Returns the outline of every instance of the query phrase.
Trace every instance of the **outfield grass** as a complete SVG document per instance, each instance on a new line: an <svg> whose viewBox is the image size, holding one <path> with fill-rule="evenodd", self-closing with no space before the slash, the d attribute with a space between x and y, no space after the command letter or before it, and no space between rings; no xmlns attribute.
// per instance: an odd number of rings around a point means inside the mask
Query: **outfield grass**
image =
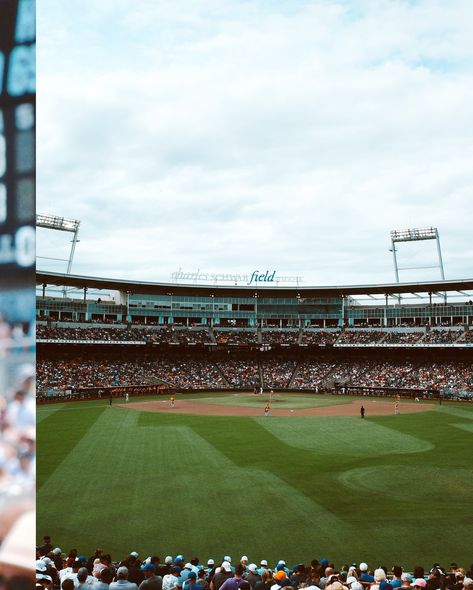
<svg viewBox="0 0 473 590"><path fill-rule="evenodd" d="M142 554L191 554L218 559L228 552L235 560L245 553L253 560L284 558L288 563L326 556L340 563L365 560L373 564L399 562L409 567L434 563L471 563L470 539L473 532L473 464L471 456L473 428L473 406L446 404L423 413L360 418L344 417L293 417L287 418L209 417L132 411L100 401L40 406L38 410L38 538L47 533L64 551L74 546L88 555L100 545L118 559L134 548ZM220 394L213 401L226 404L233 396ZM344 398L320 398L319 403L340 403ZM308 396L299 396L299 403L307 404ZM197 396L208 402L209 395L204 392Z"/></svg>

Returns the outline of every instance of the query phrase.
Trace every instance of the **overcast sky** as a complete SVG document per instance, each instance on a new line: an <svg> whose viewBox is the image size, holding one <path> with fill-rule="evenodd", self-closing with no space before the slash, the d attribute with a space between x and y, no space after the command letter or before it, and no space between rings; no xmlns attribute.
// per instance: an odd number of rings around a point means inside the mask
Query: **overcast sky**
<svg viewBox="0 0 473 590"><path fill-rule="evenodd" d="M168 282L174 270L249 273L255 270L276 270L279 275L302 274L305 285L353 284L394 281L389 230L433 226L439 228L446 278L472 278L473 122L473 3L469 0L339 0L310 1L290 0L72 0L40 0L38 10L38 60L37 211L81 220L73 273ZM402 266L436 265L435 242L399 245L399 261ZM38 256L66 257L69 235L39 231ZM401 272L401 280L426 280L440 277L438 268ZM66 264L40 260L37 267L65 271Z"/></svg>

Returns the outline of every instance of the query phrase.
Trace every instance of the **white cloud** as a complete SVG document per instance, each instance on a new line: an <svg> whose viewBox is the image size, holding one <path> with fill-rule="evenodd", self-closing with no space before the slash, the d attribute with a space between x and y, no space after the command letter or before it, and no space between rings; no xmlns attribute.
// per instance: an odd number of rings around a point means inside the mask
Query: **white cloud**
<svg viewBox="0 0 473 590"><path fill-rule="evenodd" d="M39 69L38 112L38 211L80 218L82 225L74 270L83 273L164 281L175 268L247 271L255 266L277 268L282 273L302 273L309 284L391 281L393 277L388 231L400 227L438 226L440 232L447 278L470 277L472 249L468 216L473 173L469 157L473 128L470 110L473 95L469 31L473 7L465 0L433 1L295 2L290 4L240 1L171 3L146 1L138 3L99 1L84 0L72 11L51 0L38 5ZM49 244L40 238L37 250L47 253ZM437 276L437 271L425 271L419 279Z"/></svg>

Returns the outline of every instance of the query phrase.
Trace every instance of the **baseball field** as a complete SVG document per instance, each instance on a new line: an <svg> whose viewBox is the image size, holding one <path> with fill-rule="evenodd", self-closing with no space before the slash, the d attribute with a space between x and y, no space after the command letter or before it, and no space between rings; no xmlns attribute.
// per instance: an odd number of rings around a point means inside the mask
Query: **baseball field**
<svg viewBox="0 0 473 590"><path fill-rule="evenodd" d="M221 559L225 553L237 560L245 553L251 561L284 559L291 564L325 556L339 564L363 560L374 565L400 563L408 567L453 562L470 563L473 528L473 405L454 403L402 402L399 415L394 415L394 401L301 394L280 394L272 401L270 417L262 415L266 397L247 394L179 394L172 410L168 398L132 398L127 404L118 398L110 408L108 400L43 405L38 407L37 528L38 539L49 533L53 544L65 550L74 547L89 555L100 546L118 560L134 549L144 557L152 554ZM359 417L361 403L367 408L365 420Z"/></svg>

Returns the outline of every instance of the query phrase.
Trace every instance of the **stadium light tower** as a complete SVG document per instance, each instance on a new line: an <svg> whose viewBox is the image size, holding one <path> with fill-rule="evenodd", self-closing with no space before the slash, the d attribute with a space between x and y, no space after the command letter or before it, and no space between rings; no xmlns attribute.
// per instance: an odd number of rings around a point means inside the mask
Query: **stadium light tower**
<svg viewBox="0 0 473 590"><path fill-rule="evenodd" d="M39 227L59 231L72 232L74 235L72 241L71 250L68 259L63 259L40 256L38 258L63 261L68 262L66 274L70 274L72 266L72 263L76 245L78 241L78 236L80 221L57 216L37 214L36 217L36 226Z"/></svg>
<svg viewBox="0 0 473 590"><path fill-rule="evenodd" d="M429 228L418 229L396 230L391 231L391 249L393 256L394 265L396 280L399 284L399 270L412 270L432 268L440 268L441 280L445 280L444 270L440 244L438 229L431 227ZM396 253L397 251L396 244L402 242L408 242L423 241L425 240L435 240L437 247L438 264L427 266L407 267L399 268ZM446 301L446 293L444 297Z"/></svg>
<svg viewBox="0 0 473 590"><path fill-rule="evenodd" d="M74 234L73 237L69 257L65 259L42 256L36 256L39 258L67 262L67 266L66 275L71 273L73 259L76 245L78 241L78 234L80 225L80 221L52 215L36 214L36 227L59 231L69 232ZM67 293L66 288L64 288L64 297Z"/></svg>

